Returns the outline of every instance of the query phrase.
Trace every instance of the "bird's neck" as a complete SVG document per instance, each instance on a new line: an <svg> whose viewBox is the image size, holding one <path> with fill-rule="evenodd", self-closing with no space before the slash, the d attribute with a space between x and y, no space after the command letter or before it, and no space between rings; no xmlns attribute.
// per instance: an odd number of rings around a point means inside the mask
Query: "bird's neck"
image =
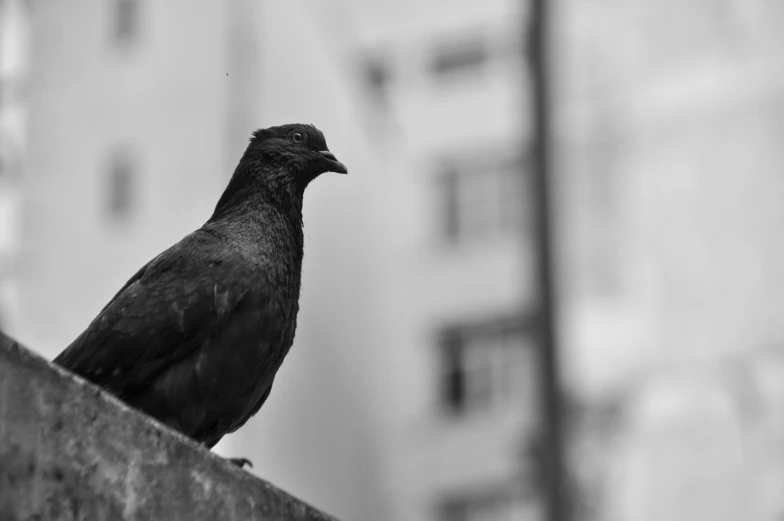
<svg viewBox="0 0 784 521"><path fill-rule="evenodd" d="M221 220L256 220L262 217L268 211L277 209L280 213L296 222L301 229L302 221L303 190L290 180L290 175L282 169L277 169L257 163L246 164L241 162L235 171L228 185L217 204L212 216L208 222L213 222Z"/></svg>
<svg viewBox="0 0 784 521"><path fill-rule="evenodd" d="M231 236L264 257L275 258L291 268L292 281L299 281L304 244L302 210L303 193L287 181L291 177L287 172L252 168L241 162L216 206L214 213L203 228L212 232Z"/></svg>

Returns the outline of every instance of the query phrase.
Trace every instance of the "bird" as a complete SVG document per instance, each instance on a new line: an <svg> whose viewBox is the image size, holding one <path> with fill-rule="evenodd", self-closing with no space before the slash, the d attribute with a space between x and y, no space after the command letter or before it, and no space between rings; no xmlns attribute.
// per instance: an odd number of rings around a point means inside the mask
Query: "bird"
<svg viewBox="0 0 784 521"><path fill-rule="evenodd" d="M53 362L108 391L128 404L211 449L225 435L237 430L259 411L269 397L276 374L293 343L297 324L303 255L303 195L308 184L325 172L347 174L347 168L329 150L323 133L313 125L291 124L256 130L211 215L205 224L149 261L130 278L84 330ZM240 467L251 462L244 458L229 458Z"/></svg>

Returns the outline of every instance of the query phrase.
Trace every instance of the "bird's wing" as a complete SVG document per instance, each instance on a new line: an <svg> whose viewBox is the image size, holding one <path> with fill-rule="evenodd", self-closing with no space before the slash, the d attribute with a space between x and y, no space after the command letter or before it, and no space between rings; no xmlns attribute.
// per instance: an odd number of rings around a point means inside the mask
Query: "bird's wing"
<svg viewBox="0 0 784 521"><path fill-rule="evenodd" d="M136 273L104 308L83 333L53 361L58 364L122 396L147 383L162 371L192 351L228 317L247 292L247 269L233 259L224 242L213 235L198 230L155 258Z"/></svg>

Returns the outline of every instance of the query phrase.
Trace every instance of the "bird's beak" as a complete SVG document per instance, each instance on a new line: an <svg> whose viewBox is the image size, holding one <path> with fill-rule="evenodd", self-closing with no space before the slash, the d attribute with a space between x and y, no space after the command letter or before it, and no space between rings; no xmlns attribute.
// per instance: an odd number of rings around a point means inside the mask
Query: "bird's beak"
<svg viewBox="0 0 784 521"><path fill-rule="evenodd" d="M329 171L343 174L347 174L347 169L345 165L339 161L337 159L329 150L325 150L318 153L327 160L332 167Z"/></svg>

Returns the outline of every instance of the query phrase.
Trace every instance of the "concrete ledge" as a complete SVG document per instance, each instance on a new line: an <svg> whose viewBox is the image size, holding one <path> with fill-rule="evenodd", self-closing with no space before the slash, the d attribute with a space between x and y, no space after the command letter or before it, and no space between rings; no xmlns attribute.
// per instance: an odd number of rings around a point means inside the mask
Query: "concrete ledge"
<svg viewBox="0 0 784 521"><path fill-rule="evenodd" d="M225 461L187 438L158 423L83 380L35 355L0 332L0 519L4 521L27 520L85 520L108 519L137 520L206 520L337 521L286 493Z"/></svg>

